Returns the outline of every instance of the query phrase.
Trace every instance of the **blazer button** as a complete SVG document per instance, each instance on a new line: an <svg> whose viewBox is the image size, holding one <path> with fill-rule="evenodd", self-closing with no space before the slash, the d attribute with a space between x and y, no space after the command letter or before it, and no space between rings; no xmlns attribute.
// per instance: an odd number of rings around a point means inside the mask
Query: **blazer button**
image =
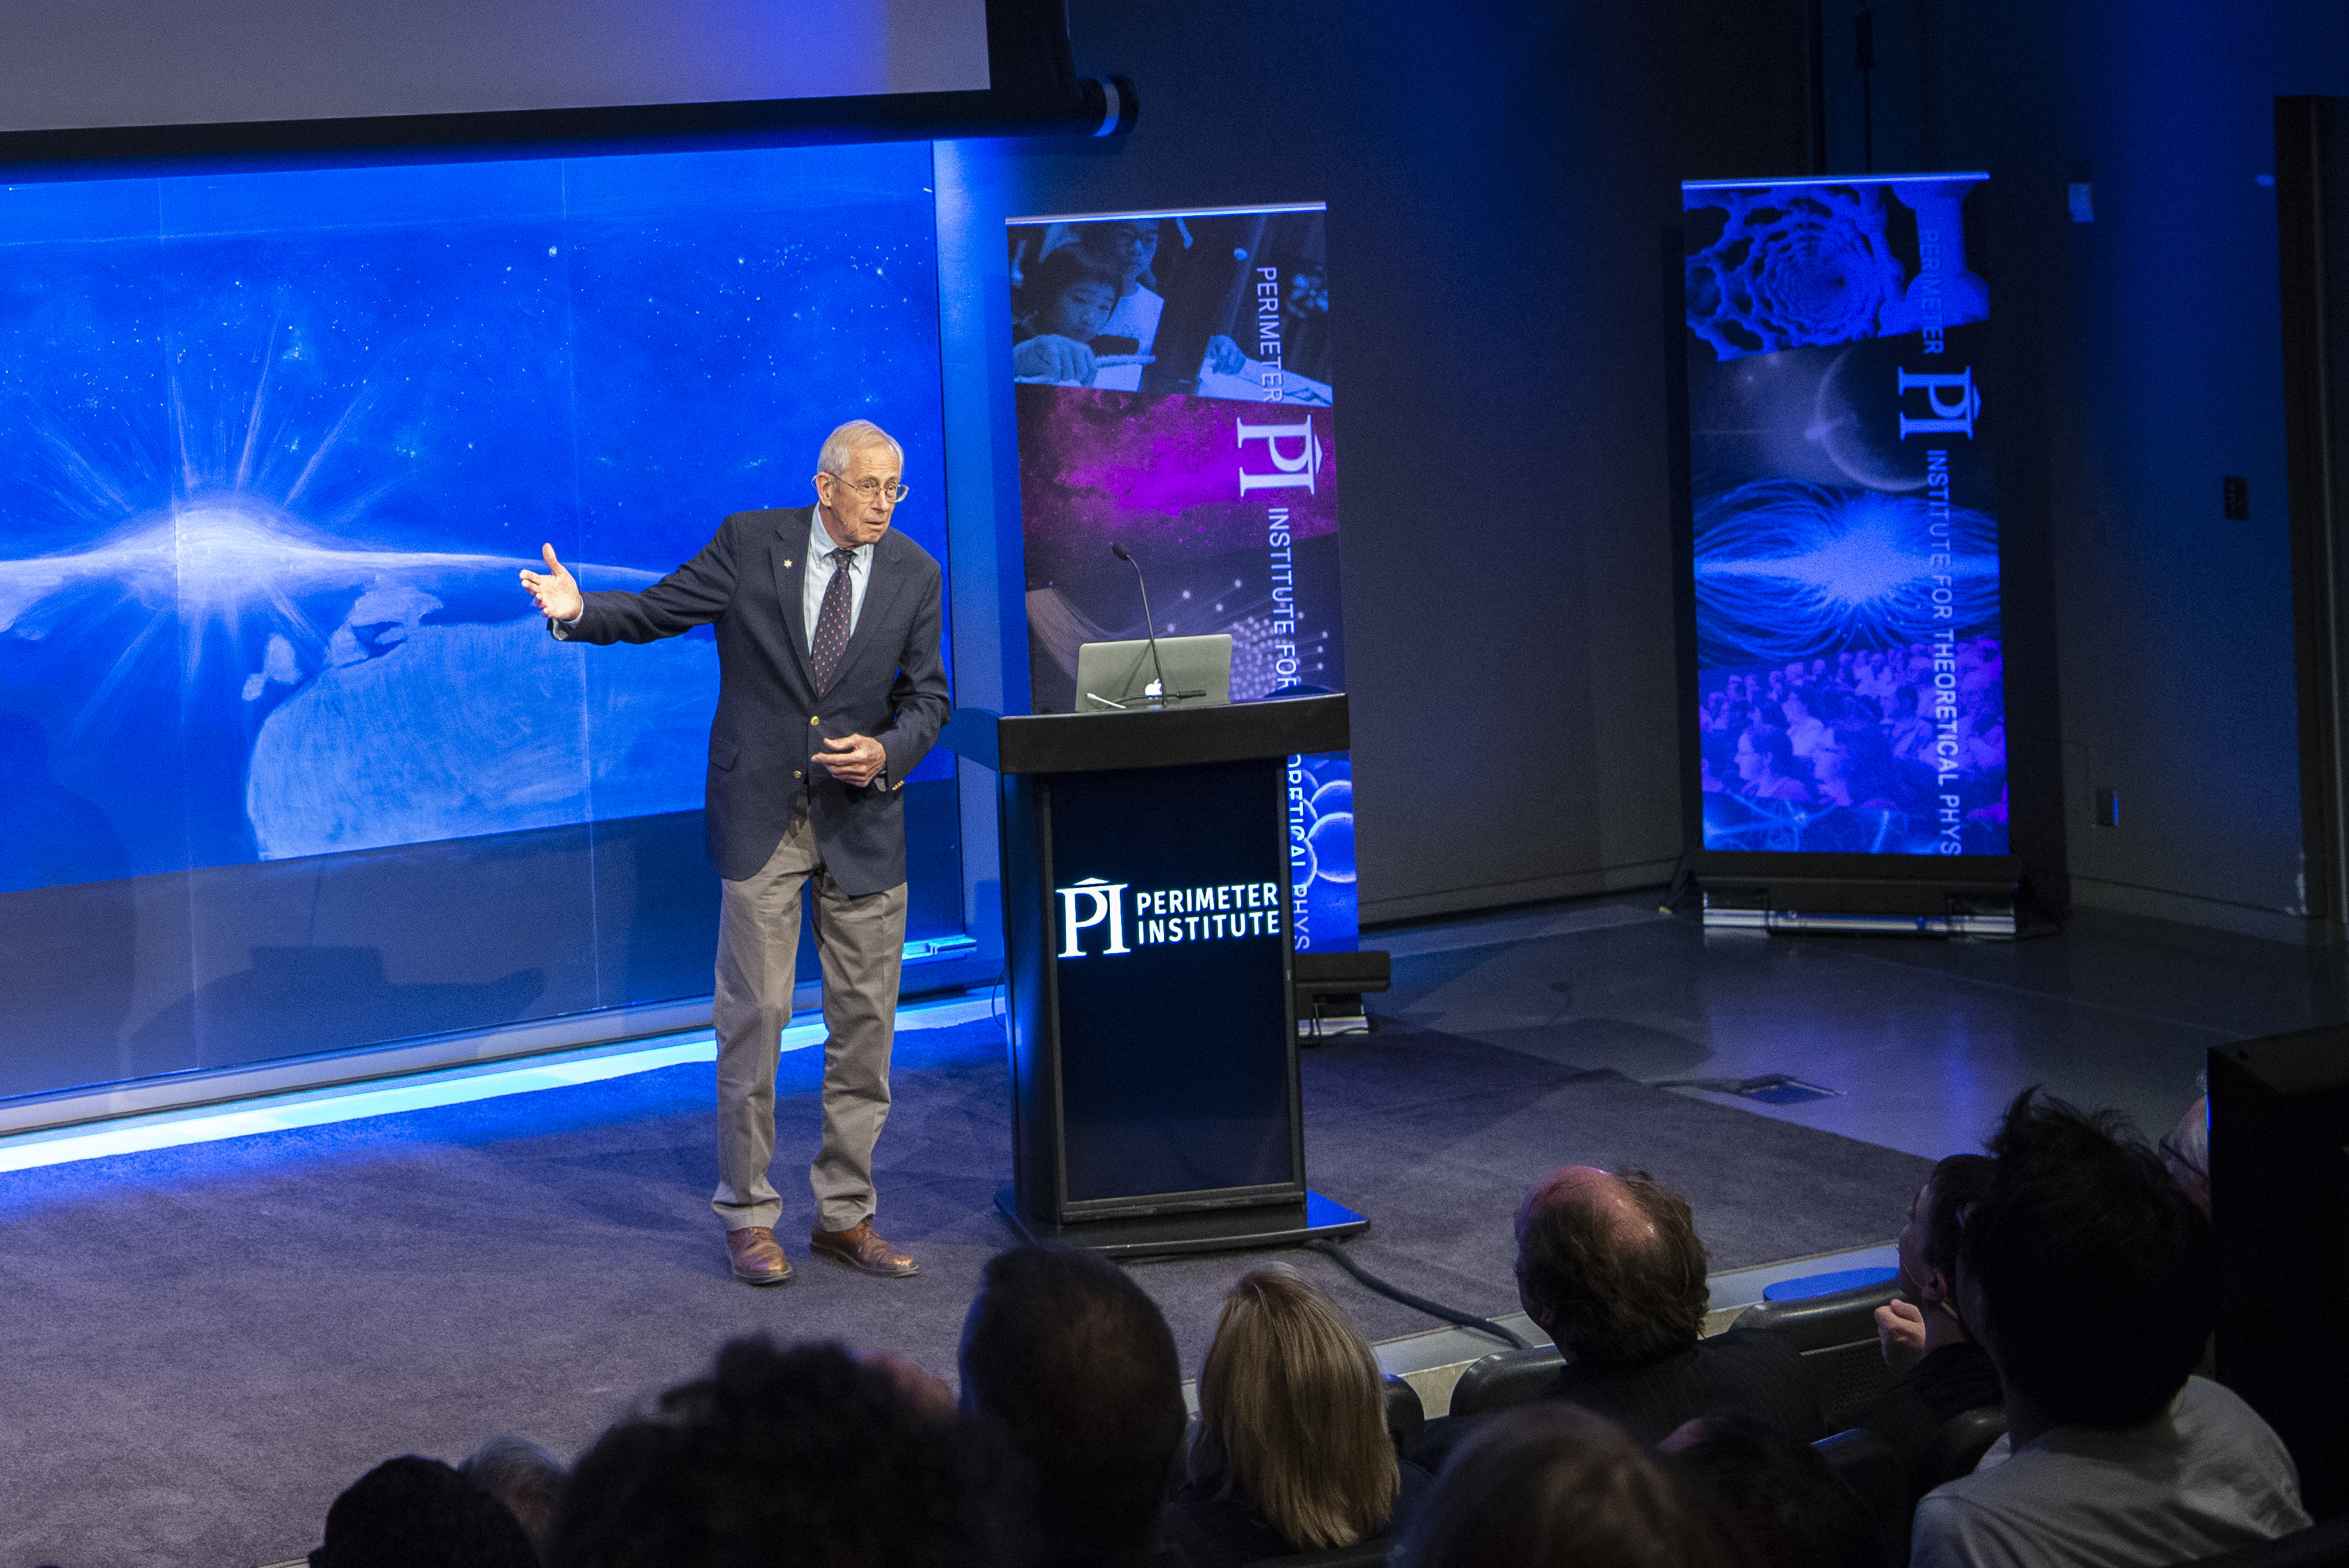
<svg viewBox="0 0 2349 1568"><path fill-rule="evenodd" d="M811 727L820 725L821 720L819 717L811 717L810 721Z"/></svg>
<svg viewBox="0 0 2349 1568"><path fill-rule="evenodd" d="M799 779L802 778L802 772L795 769L793 775L794 779Z"/></svg>

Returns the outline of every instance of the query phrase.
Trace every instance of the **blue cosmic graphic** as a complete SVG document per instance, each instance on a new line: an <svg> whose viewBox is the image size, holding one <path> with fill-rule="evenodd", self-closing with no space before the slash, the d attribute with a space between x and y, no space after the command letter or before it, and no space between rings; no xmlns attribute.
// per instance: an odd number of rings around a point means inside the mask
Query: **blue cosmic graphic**
<svg viewBox="0 0 2349 1568"><path fill-rule="evenodd" d="M843 418L871 417L905 442L911 497L897 524L944 558L935 226L927 147L917 144L61 183L0 189L0 891L698 810L718 671L707 631L642 648L590 651L553 643L514 578L549 541L588 587L642 587L698 551L727 511L808 502L817 444Z"/></svg>
<svg viewBox="0 0 2349 1568"><path fill-rule="evenodd" d="M1999 568L1995 519L1962 507L1948 507L1946 539L1923 499L1785 480L1764 480L1705 498L1698 504L1695 556L1700 634L1708 666L1775 663L1858 648L1882 648L1925 640L1940 629L1996 624L1999 607ZM1936 552L1949 555L1947 565L1934 564Z"/></svg>

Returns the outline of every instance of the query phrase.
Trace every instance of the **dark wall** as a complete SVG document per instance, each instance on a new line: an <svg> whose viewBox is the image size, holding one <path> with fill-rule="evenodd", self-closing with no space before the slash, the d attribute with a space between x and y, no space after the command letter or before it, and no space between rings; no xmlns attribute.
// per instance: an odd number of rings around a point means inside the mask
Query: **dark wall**
<svg viewBox="0 0 2349 1568"><path fill-rule="evenodd" d="M1877 169L1985 168L1992 174L1992 279L2012 402L2001 431L2002 522L2033 559L2019 597L2048 593L2049 666L2033 672L2010 655L2010 690L2029 683L2061 709L2063 833L2075 901L2289 939L2301 936L2300 831L2278 301L2271 100L2281 94L2349 92L2349 10L2333 0L2269 0L2244 6L2005 0L1880 0L1875 88ZM1831 154L1840 165L1858 159L1859 95L1848 31L1852 0L1830 0L1828 23ZM2228 522L2220 505L2223 475L2250 480L2251 520ZM2091 186L2094 222L2075 222L2066 198L2074 181ZM2119 826L2091 824L2097 789L2118 792Z"/></svg>
<svg viewBox="0 0 2349 1568"><path fill-rule="evenodd" d="M994 216L1323 199L1330 203L1348 676L1352 694L1362 917L1371 922L1652 882L1667 878L1681 846L1666 357L1677 296L1659 262L1683 176L1805 170L1807 126L1800 0L1735 5L1312 4L1271 7L1218 0L1175 8L1075 0L1070 8L1078 71L1133 77L1145 107L1129 139L1084 147L1009 144L982 162Z"/></svg>

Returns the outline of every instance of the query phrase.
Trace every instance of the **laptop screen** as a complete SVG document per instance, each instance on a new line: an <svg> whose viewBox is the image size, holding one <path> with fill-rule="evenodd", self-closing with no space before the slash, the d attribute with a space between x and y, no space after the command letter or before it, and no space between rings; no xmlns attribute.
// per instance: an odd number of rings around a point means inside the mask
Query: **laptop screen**
<svg viewBox="0 0 2349 1568"><path fill-rule="evenodd" d="M1228 634L1157 638L1155 664L1149 640L1086 643L1078 648L1077 712L1106 712L1164 706L1206 706L1228 704L1233 640Z"/></svg>

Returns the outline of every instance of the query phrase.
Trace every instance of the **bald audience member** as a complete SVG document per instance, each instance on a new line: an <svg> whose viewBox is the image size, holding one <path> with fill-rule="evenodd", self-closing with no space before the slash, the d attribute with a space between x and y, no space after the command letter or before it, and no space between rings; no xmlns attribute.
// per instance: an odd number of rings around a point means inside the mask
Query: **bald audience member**
<svg viewBox="0 0 2349 1568"><path fill-rule="evenodd" d="M1643 1443L1656 1443L1691 1418L1719 1409L1744 1410L1798 1440L1824 1436L1816 1381L1798 1354L1782 1340L1763 1331L1733 1329L1708 1340L1701 1337L1709 1301L1706 1258L1687 1202L1640 1171L1619 1174L1578 1165L1551 1171L1529 1191L1516 1216L1517 1274L1521 1306L1563 1353L1567 1364L1545 1394L1604 1414ZM1413 1458L1435 1469L1472 1420L1432 1422Z"/></svg>

